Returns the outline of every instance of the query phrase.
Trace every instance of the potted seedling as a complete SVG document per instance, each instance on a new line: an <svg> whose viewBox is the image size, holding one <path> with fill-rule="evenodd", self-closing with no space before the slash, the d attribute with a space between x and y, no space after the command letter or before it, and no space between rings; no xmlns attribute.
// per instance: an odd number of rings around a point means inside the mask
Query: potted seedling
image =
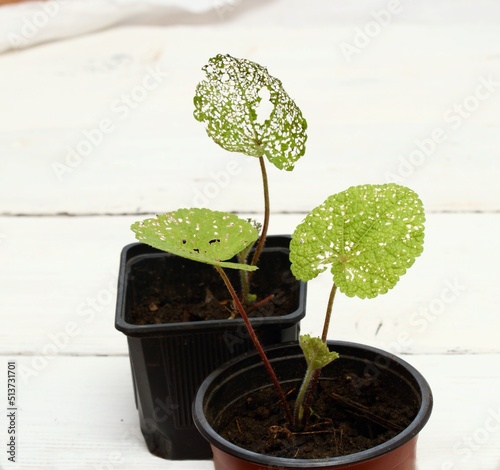
<svg viewBox="0 0 500 470"><path fill-rule="evenodd" d="M127 336L136 403L139 412L141 428L149 450L157 456L170 459L203 459L211 457L210 447L194 427L191 414L192 401L198 386L208 374L225 361L252 348L252 342L220 275L200 256L184 257L173 249L168 253L143 239L139 223L133 226L139 242L126 246L121 253L115 326ZM247 60L218 54L204 67L205 79L198 84L194 98L194 117L205 125L208 134L221 148L257 159L261 171L264 221L243 224L246 235L244 246L237 242L232 246L234 236L229 228L207 239L209 253L239 266L230 276L240 299L250 317L260 341L264 345L298 339L299 324L305 313L306 284L296 280L290 272L289 250L290 236L268 236L270 200L266 161L283 170L290 171L305 151L306 123L299 108L284 90L280 81L269 74L266 68ZM214 222L222 215L194 209L164 214L157 220L190 220L195 217L215 217ZM196 237L197 231L184 234L182 247L188 249L201 241ZM268 100L268 115L263 115L259 108ZM230 223L241 224L229 215Z"/></svg>
<svg viewBox="0 0 500 470"><path fill-rule="evenodd" d="M212 445L216 470L260 470L264 468L289 469L304 468L374 470L415 470L415 455L417 435L429 418L432 406L431 390L421 374L404 361L387 352L360 344L326 340L334 298L338 290L349 297L372 298L391 290L423 250L425 216L421 201L411 189L394 184L357 186L332 196L310 212L292 235L291 250L292 272L298 279L309 281L329 267L333 278L321 339L303 335L298 342L264 349L257 345L258 353L248 353L227 363L209 376L199 388L194 405L194 420L200 431Z"/></svg>

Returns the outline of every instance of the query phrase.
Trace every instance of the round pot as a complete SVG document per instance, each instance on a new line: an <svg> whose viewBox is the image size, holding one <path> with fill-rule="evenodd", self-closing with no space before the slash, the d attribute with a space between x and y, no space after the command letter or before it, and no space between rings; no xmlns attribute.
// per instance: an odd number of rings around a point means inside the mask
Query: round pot
<svg viewBox="0 0 500 470"><path fill-rule="evenodd" d="M216 432L225 413L234 402L264 387L270 387L270 380L257 353L247 353L224 364L207 377L199 388L193 406L193 420L200 433L210 444L212 448L215 470L282 470L303 468L326 469L385 470L416 470L416 446L418 434L428 420L432 409L432 395L429 385L419 372L403 360L389 353L376 348L349 342L328 341L329 348L339 353L340 357L322 370L321 381L330 380L347 366L352 368L367 376L376 377L381 384L398 383L403 388L405 397L415 403L417 410L414 418L406 428L382 444L356 453L323 459L298 459L269 456L256 453L237 446L223 438ZM281 383L286 384L301 381L305 371L305 363L301 349L296 341L266 348L266 352Z"/></svg>

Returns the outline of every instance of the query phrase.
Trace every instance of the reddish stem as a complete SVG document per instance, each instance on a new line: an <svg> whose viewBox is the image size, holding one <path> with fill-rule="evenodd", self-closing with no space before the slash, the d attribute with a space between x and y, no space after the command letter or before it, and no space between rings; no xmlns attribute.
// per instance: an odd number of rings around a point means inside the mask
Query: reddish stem
<svg viewBox="0 0 500 470"><path fill-rule="evenodd" d="M242 318L245 324L251 339L260 356L277 392L285 412L287 419L292 426L293 424L293 419L291 411L280 383L268 358L257 336L245 310L229 279L223 269L219 266L215 266L221 276L233 299L234 303Z"/></svg>
<svg viewBox="0 0 500 470"><path fill-rule="evenodd" d="M257 302L255 303L248 308L248 312L246 313L249 313L254 310L259 308L271 301L273 300L274 296L274 294L272 294Z"/></svg>

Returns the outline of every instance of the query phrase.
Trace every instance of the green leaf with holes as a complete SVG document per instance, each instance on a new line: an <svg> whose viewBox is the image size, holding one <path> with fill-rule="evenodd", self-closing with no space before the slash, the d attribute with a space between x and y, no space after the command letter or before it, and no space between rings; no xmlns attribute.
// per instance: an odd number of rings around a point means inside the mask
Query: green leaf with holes
<svg viewBox="0 0 500 470"><path fill-rule="evenodd" d="M194 100L195 109L194 116L197 120L206 124L207 133L218 145L229 151L237 152L256 157L264 156L279 169L292 170L296 161L305 153L306 132L307 124L299 108L284 90L281 81L270 75L265 67L246 59L241 59L219 54L209 60L208 64L203 67L207 79L198 83Z"/></svg>
<svg viewBox="0 0 500 470"><path fill-rule="evenodd" d="M331 196L322 204L311 211L296 229L292 237L290 258L292 263L291 269L296 278L305 281L311 280L330 266L333 279L340 291L351 297L372 298L384 293L396 285L400 278L423 251L425 214L422 203L416 193L406 187L391 183L383 185L367 185L351 187L345 191Z"/></svg>
<svg viewBox="0 0 500 470"><path fill-rule="evenodd" d="M251 271L258 268L246 264L227 261L257 240L259 233L250 222L242 219L233 214L205 209L191 208L193 209L181 209L141 221L136 222L130 226L138 240L155 248L197 261L222 267Z"/></svg>

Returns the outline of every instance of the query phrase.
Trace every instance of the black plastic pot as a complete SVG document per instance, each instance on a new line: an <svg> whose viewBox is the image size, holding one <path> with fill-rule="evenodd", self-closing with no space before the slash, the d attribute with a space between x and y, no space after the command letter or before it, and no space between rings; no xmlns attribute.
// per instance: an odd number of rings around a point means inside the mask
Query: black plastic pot
<svg viewBox="0 0 500 470"><path fill-rule="evenodd" d="M219 282L218 274L211 266L184 259L155 249L140 243L135 243L125 247L122 252L118 284L117 304L115 324L116 328L127 336L136 404L139 412L141 429L150 453L168 459L208 459L212 457L210 447L194 426L191 412L194 396L203 379L224 362L253 348L242 320L214 320L138 325L131 323L130 311L139 300L136 285L147 285L159 271L167 272L167 277L182 279L189 290L204 289L204 285L199 285L199 274L207 271ZM251 319L262 343L266 345L298 339L300 320L305 316L306 285L294 279L289 270L290 263L288 259L290 236L269 236L262 257L262 266L254 275L269 267L278 266L283 270L277 276L279 283L270 287L270 293L278 293L275 299L293 296L294 309L285 315ZM237 271L230 273L237 280Z"/></svg>
<svg viewBox="0 0 500 470"><path fill-rule="evenodd" d="M346 368L357 370L361 377L369 375L386 384L401 387L408 402L416 404L417 413L410 424L396 436L377 446L352 454L324 459L297 459L268 456L249 451L237 446L221 437L216 430L228 419L227 414L234 420L234 414L230 408L237 401L248 396L265 387L271 387L269 378L257 353L248 353L225 364L211 374L200 386L193 407L193 416L196 426L213 447L215 470L259 470L268 469L283 470L305 468L323 469L384 470L415 470L417 436L429 418L432 407L432 394L428 384L419 372L400 358L379 349L353 343L329 341L329 348L338 352L341 357L323 369L321 381L327 381L340 374ZM295 342L265 349L281 383L289 384L301 381L305 371L305 362L299 345Z"/></svg>

